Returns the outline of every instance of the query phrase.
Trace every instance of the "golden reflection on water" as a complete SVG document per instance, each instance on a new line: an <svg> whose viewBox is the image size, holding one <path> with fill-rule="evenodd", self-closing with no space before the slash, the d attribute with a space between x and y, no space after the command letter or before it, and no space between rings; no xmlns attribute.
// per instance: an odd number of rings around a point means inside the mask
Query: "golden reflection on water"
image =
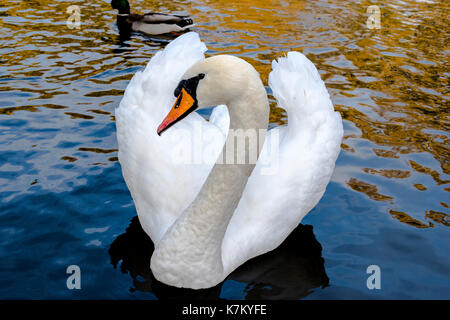
<svg viewBox="0 0 450 320"><path fill-rule="evenodd" d="M354 191L364 194L372 201L385 203L392 217L413 227L428 228L437 225L449 226L448 201L450 165L449 138L449 22L447 1L404 1L393 4L381 4L381 30L366 28L368 1L282 1L276 0L226 1L135 1L130 2L135 11L189 12L197 25L196 30L207 44L211 54L224 53L238 55L254 65L266 83L271 67L270 62L290 50L302 51L315 63L327 85L336 108L344 117L345 131L341 160L338 164L335 180ZM139 67L143 67L155 51L163 47L165 42L135 34L126 42L120 40L115 23L115 12L109 7L109 1L65 2L47 0L9 1L1 0L0 5L0 28L1 58L0 91L20 93L16 101L0 104L0 117L13 117L21 112L40 112L41 108L59 110L71 121L114 121L113 113L128 81ZM105 154L105 161L117 161L112 145L95 146L83 141L83 146L76 148L76 152ZM66 25L66 7L73 4L81 6L82 22L80 30L69 30ZM271 96L271 125L283 125L287 122L285 110L277 107ZM408 207L410 197L420 199L433 199L420 204ZM59 159L65 162L77 162L77 156L68 153Z"/></svg>

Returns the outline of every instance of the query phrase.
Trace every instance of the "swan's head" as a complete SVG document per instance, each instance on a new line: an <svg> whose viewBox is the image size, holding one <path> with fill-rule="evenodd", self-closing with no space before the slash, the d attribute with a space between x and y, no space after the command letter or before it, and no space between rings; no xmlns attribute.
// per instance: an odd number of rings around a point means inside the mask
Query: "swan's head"
<svg viewBox="0 0 450 320"><path fill-rule="evenodd" d="M230 106L230 102L236 99L245 99L246 95L251 94L255 88L259 88L255 84L262 84L258 73L249 63L237 57L226 55L218 55L201 61L192 66L184 75L173 93L177 98L173 107L157 129L157 133L160 134L195 110L223 104Z"/></svg>

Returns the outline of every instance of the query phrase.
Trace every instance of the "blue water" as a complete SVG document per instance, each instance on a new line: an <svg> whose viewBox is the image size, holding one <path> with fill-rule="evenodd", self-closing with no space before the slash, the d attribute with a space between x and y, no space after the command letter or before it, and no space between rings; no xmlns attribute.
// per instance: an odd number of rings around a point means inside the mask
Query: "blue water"
<svg viewBox="0 0 450 320"><path fill-rule="evenodd" d="M136 34L119 37L114 14L107 2L73 2L81 6L85 19L80 30L68 30L62 17L68 3L48 1L26 7L17 0L0 3L0 119L0 299L162 299L186 297L217 299L450 299L450 249L448 197L448 124L444 118L448 104L448 77L443 62L448 55L433 35L440 34L446 18L439 14L441 8L410 2L411 8L428 10L436 25L425 19L417 23L426 31L402 42L403 33L393 30L372 36L372 42L367 42L357 26L346 26L344 21L355 19L354 7L330 1L302 2L301 10L290 4L278 7L284 18L273 17L274 27L255 31L248 30L254 11L248 17L239 3L161 2L156 8L162 11L181 11L187 7L200 26L196 28L210 49L209 53L233 53L245 58L256 66L266 84L269 62L286 51L296 49L308 54L321 71L334 103L344 117L345 144L336 164L336 171L322 199L280 248L245 264L214 289L196 291L175 289L160 283L150 274L149 261L153 246L136 219L136 209L123 179L118 158L114 112L132 75L143 68L153 54L165 46L170 37L148 37ZM81 270L81 290L69 290L66 285L68 265L78 265ZM368 265L378 265L381 270L381 289L368 290L366 283ZM403 24L402 15L410 9L382 7L393 16L392 27L408 31L412 24ZM386 63L410 72L409 77L394 74L396 81L392 82L383 67ZM271 127L285 123L285 113L272 103ZM245 24L229 26L225 7L241 17ZM150 8L154 3L142 1L136 3L136 10ZM364 3L354 2L360 13L365 13ZM364 59L369 59L367 65L354 66ZM413 45L422 41L429 46ZM397 47L389 49L395 39ZM415 97L410 90L421 92ZM289 34L284 28L293 28Z"/></svg>

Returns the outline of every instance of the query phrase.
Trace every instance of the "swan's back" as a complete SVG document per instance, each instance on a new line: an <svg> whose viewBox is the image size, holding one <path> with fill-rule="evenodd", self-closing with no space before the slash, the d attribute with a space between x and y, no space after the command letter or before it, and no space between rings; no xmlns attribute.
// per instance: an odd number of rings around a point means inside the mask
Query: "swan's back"
<svg viewBox="0 0 450 320"><path fill-rule="evenodd" d="M316 205L322 196L333 172L335 163L339 153L343 132L342 121L339 113L335 112L327 90L314 64L299 52L291 52L285 57L273 62L273 70L269 76L269 84L280 106L286 110L288 115L288 125L270 130L260 158L248 182L239 204L229 224L222 247L223 251L222 259L228 273L247 260L277 247L300 222L305 215ZM279 152L266 153L268 147L276 134L279 139ZM262 171L263 167L274 169Z"/></svg>

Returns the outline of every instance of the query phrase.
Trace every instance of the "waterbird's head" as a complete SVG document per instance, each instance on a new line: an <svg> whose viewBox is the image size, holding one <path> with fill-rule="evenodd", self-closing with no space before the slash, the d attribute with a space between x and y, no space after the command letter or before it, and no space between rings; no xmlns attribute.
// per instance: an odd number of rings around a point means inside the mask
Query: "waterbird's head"
<svg viewBox="0 0 450 320"><path fill-rule="evenodd" d="M253 67L243 59L228 55L218 55L198 62L188 69L175 89L174 94L177 99L171 110L159 126L157 132L159 135L170 127L184 118L196 109L201 109L224 104L229 107L231 102L235 99L246 99L247 94L251 96L254 83L261 84L259 75Z"/></svg>
<svg viewBox="0 0 450 320"><path fill-rule="evenodd" d="M118 10L119 12L119 14L128 14L130 13L130 9L129 2L126 0L112 0L111 3L112 8Z"/></svg>

